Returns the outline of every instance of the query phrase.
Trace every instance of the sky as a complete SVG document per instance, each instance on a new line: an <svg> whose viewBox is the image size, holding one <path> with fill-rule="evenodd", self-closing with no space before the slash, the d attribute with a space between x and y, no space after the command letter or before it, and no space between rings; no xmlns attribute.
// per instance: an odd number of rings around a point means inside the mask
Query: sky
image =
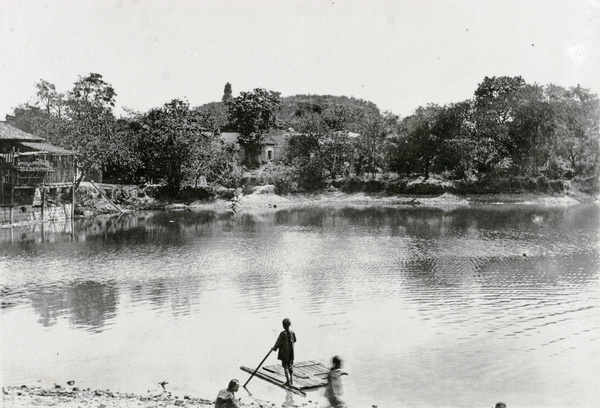
<svg viewBox="0 0 600 408"><path fill-rule="evenodd" d="M445 104L469 99L485 76L521 76L529 83L589 87L593 93L600 93L600 0L334 0L96 0L0 0L0 121L17 106L34 99L36 83L43 79L54 84L59 92L69 91L76 79L97 72L117 91L116 112L119 116L126 108L141 112L161 106L175 98L186 100L193 106L221 100L225 84L231 83L234 95L260 87L279 92L284 96L300 94L348 96L371 101L381 109L403 116L409 115L419 106L430 103Z"/></svg>

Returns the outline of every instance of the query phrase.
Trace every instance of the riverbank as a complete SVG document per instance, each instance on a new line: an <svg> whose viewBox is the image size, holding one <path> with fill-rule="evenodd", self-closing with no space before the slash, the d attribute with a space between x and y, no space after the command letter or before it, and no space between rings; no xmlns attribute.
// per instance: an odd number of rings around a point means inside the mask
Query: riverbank
<svg viewBox="0 0 600 408"><path fill-rule="evenodd" d="M57 385L52 389L45 389L41 387L29 387L24 385L19 387L2 387L2 408L23 408L35 406L42 407L69 408L152 408L156 407L169 408L186 407L190 408L199 407L203 408L214 407L214 400L207 400L186 395L180 396L173 395L167 391L148 392L145 396L126 393L113 392L109 390L92 390L88 389L82 390L75 386L64 386ZM242 402L239 406L247 408L270 407L276 405L269 402ZM312 407L318 408L317 404L311 403ZM308 405L303 402L303 406Z"/></svg>
<svg viewBox="0 0 600 408"><path fill-rule="evenodd" d="M84 217L105 214L143 210L208 210L238 213L246 211L269 210L307 206L383 206L437 208L448 210L477 205L500 205L505 204L520 205L567 206L578 204L598 202L598 196L581 192L575 188L564 194L521 193L515 194L480 194L462 195L446 192L441 194L417 195L392 195L381 193L367 193L363 192L347 193L338 189L312 194L299 194L281 195L275 194L275 189L273 185L256 186L247 194L237 191L232 199L217 198L212 200L201 200L190 202L172 202L158 200L133 188L124 188L114 203L107 197L115 194L99 194L95 189L84 184L77 193L76 215Z"/></svg>
<svg viewBox="0 0 600 408"><path fill-rule="evenodd" d="M575 197L571 195L555 196L536 194L493 194L467 197L446 193L436 196L391 196L357 193L349 194L336 191L311 195L302 195L280 196L270 192L255 192L251 194L241 196L234 200L217 200L210 202L199 201L186 205L167 207L167 209L214 210L241 212L253 210L263 210L289 208L305 206L354 206L382 206L405 207L438 208L447 210L475 205L501 205L505 204L522 205L568 206L583 203L597 202L596 197L586 196Z"/></svg>

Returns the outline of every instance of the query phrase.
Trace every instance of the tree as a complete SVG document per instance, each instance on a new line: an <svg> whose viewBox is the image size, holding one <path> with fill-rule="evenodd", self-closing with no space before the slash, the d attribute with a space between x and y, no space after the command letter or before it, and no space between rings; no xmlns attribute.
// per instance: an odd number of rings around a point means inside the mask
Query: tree
<svg viewBox="0 0 600 408"><path fill-rule="evenodd" d="M102 79L102 75L95 73L90 73L88 76L79 78L75 83L73 88L68 94L68 99L67 104L70 110L72 116L83 115L89 114L91 109L97 109L107 111L111 111L115 104L116 93L113 87Z"/></svg>
<svg viewBox="0 0 600 408"><path fill-rule="evenodd" d="M190 108L189 103L175 99L161 107L151 110L139 118L140 127L138 148L143 165L142 172L147 180L164 181L175 195L184 184L197 186L200 176L206 176L208 181L226 183L230 174L236 170L235 152L233 148L224 144L219 137L217 133L213 131L214 121L211 115Z"/></svg>
<svg viewBox="0 0 600 408"><path fill-rule="evenodd" d="M566 170L569 175L584 177L598 176L600 169L600 102L597 95L592 93L588 90L579 86L568 89L552 85L547 88L553 116L553 126L557 134L555 148L557 155L566 165Z"/></svg>
<svg viewBox="0 0 600 408"><path fill-rule="evenodd" d="M399 152L400 156L396 161L397 170L402 173L408 174L411 172L417 171L424 176L425 180L429 178L431 168L438 156L441 145L440 135L436 130L438 116L444 109L437 105L431 104L426 107L421 107L417 108L414 114L403 119L400 128L400 143Z"/></svg>
<svg viewBox="0 0 600 408"><path fill-rule="evenodd" d="M65 105L65 98L64 94L58 93L54 84L49 83L49 82L42 79L35 85L38 90L36 95L37 97L36 105L39 106L41 105L47 115L55 114L60 119Z"/></svg>
<svg viewBox="0 0 600 408"><path fill-rule="evenodd" d="M227 82L224 88L224 94L222 98L222 102L226 102L232 98L232 87L230 83L228 82Z"/></svg>
<svg viewBox="0 0 600 408"><path fill-rule="evenodd" d="M461 102L443 106L437 114L433 131L437 135L439 142L434 163L433 170L440 173L444 172L448 176L455 178L464 178L470 173L473 167L473 161L476 157L473 153L474 151L473 146L475 145L472 132L472 123L471 119L472 111L472 102L468 100Z"/></svg>
<svg viewBox="0 0 600 408"><path fill-rule="evenodd" d="M543 88L538 85L527 85L516 92L513 102L513 121L509 124L507 152L512 162L513 169L522 175L529 176L538 176L542 170L548 175L555 176L549 172L556 159L554 148L556 142L553 121L553 113Z"/></svg>
<svg viewBox="0 0 600 408"><path fill-rule="evenodd" d="M225 104L221 102L211 102L195 108L193 109L210 119L207 123L209 130L214 133L219 133L222 131L226 131L228 122L227 117L227 110Z"/></svg>
<svg viewBox="0 0 600 408"><path fill-rule="evenodd" d="M239 132L238 142L244 148L247 155L247 164L251 167L258 165L258 156L264 145L264 134L270 130L276 127L277 117L277 113L281 105L280 93L259 88L249 92L241 92L239 97L230 99L226 103L229 121L232 128Z"/></svg>
<svg viewBox="0 0 600 408"><path fill-rule="evenodd" d="M199 153L195 145L203 143L207 137L204 133L205 129L201 114L195 111L191 110L188 103L180 100L175 99L159 108L151 109L140 118L141 125L140 132L139 148L144 166L144 173L147 179L158 181L164 179L167 185L175 192L179 190L186 176L186 168L194 155Z"/></svg>
<svg viewBox="0 0 600 408"><path fill-rule="evenodd" d="M394 134L397 126L398 117L388 112L381 114L378 112L368 112L362 119L359 134L354 145L354 168L357 174L361 174L361 171L370 172L372 177L380 170L384 171L389 169L388 143L389 141L388 136Z"/></svg>
<svg viewBox="0 0 600 408"><path fill-rule="evenodd" d="M352 165L353 159L353 144L349 133L355 133L358 128L354 119L356 112L354 108L344 105L339 105L335 104L324 110L322 114L323 128L324 132L320 135L319 139L320 151L322 160L331 178L334 179L341 174L347 173Z"/></svg>
<svg viewBox="0 0 600 408"><path fill-rule="evenodd" d="M127 162L130 158L127 152L123 147L119 134L115 132L116 122L112 109L115 104L116 93L112 87L103 80L100 74L92 73L85 77L80 77L74 84L73 89L64 96L56 91L55 86L47 81L43 80L36 84L37 92L36 106L21 106L21 119L28 118L31 122L17 121L24 128L29 127L33 133L48 139L52 144L74 151L78 162L79 176L76 183L76 188L86 176L95 171L102 171L108 161L120 161Z"/></svg>
<svg viewBox="0 0 600 408"><path fill-rule="evenodd" d="M518 96L518 91L527 85L522 77L504 77L485 77L476 90L474 104L473 119L474 127L472 135L474 139L475 170L479 176L495 169L509 154L509 150L512 143L510 139L509 128L511 123L514 119L514 112L515 100Z"/></svg>
<svg viewBox="0 0 600 408"><path fill-rule="evenodd" d="M109 160L129 160L116 131L116 120L112 111L115 104L116 93L111 85L105 82L100 74L92 73L84 77L80 77L74 84L72 90L67 93L66 102L66 110L64 126L59 133L54 133L51 140L60 146L76 151L80 173L76 186L88 175L93 172L101 172Z"/></svg>

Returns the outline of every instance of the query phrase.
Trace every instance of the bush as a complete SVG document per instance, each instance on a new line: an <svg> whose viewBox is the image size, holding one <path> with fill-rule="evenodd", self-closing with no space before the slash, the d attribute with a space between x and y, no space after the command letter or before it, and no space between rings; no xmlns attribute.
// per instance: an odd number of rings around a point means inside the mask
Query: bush
<svg viewBox="0 0 600 408"><path fill-rule="evenodd" d="M233 199L236 195L237 190L233 188L228 188L220 186L216 188L215 189L215 196L221 199L225 200L229 200Z"/></svg>
<svg viewBox="0 0 600 408"><path fill-rule="evenodd" d="M562 180L550 180L549 182L548 180L548 185L551 191L556 193L563 194L566 192L566 183Z"/></svg>
<svg viewBox="0 0 600 408"><path fill-rule="evenodd" d="M192 202L200 200L204 201L214 199L216 196L216 192L214 188L210 186L202 187L195 187L187 186L178 191L177 198L185 202Z"/></svg>
<svg viewBox="0 0 600 408"><path fill-rule="evenodd" d="M414 183L416 184L407 185L406 193L414 194L435 195L443 194L446 190L442 185L426 183Z"/></svg>
<svg viewBox="0 0 600 408"><path fill-rule="evenodd" d="M354 193L363 191L364 187L364 184L362 180L356 177L351 177L347 179L346 180L341 188L343 192L348 193Z"/></svg>
<svg viewBox="0 0 600 408"><path fill-rule="evenodd" d="M279 195L283 195L293 193L298 190L297 183L293 179L293 174L282 174L280 178L276 179L274 183L275 187L275 193Z"/></svg>
<svg viewBox="0 0 600 408"><path fill-rule="evenodd" d="M375 193L384 190L384 184L382 181L378 180L369 180L364 183L364 191L368 193Z"/></svg>
<svg viewBox="0 0 600 408"><path fill-rule="evenodd" d="M539 176L536 180L536 186L538 191L542 192L546 192L549 190L549 186L548 179L544 176Z"/></svg>
<svg viewBox="0 0 600 408"><path fill-rule="evenodd" d="M385 193L389 195L401 194L406 192L407 190L407 184L406 180L402 179L399 179L395 180L391 180L386 183L384 189Z"/></svg>
<svg viewBox="0 0 600 408"><path fill-rule="evenodd" d="M310 158L303 160L295 160L293 168L293 179L297 184L298 191L312 192L321 190L327 187L327 180L330 176L323 169L324 167L322 162L317 158Z"/></svg>
<svg viewBox="0 0 600 408"><path fill-rule="evenodd" d="M596 175L592 177L583 178L579 178L574 179L579 183L579 188L582 192L590 194L594 194L600 191L600 179Z"/></svg>

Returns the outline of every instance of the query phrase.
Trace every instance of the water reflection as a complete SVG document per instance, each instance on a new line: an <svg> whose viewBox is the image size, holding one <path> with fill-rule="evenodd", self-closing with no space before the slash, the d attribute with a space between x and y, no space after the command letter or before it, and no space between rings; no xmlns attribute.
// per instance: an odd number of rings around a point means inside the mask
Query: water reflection
<svg viewBox="0 0 600 408"><path fill-rule="evenodd" d="M77 328L89 331L99 332L103 330L110 319L114 318L116 313L118 300L118 291L114 285L89 281L59 287L37 288L32 288L27 296L32 308L41 316L38 321L45 327L53 326L62 315L67 316L69 321ZM7 298L12 297L9 292Z"/></svg>
<svg viewBox="0 0 600 408"><path fill-rule="evenodd" d="M71 367L89 364L108 387L127 379L127 386L145 388L158 370L170 382L210 396L225 381L238 374L237 366L256 364L273 341L283 315L291 317L300 327L302 357L308 359L341 354L347 357L352 374L348 379L349 398L358 406L372 404L426 406L474 406L493 392L512 390L524 406L549 406L552 401L591 401L596 395L598 376L588 362L600 363L592 350L600 339L598 277L600 223L597 205L560 208L490 206L443 211L438 209L371 207L316 207L285 209L261 214L254 213L222 214L209 211L144 212L76 221L74 235L59 229L52 234L26 228L27 234L2 235L0 250L1 322L15 329L2 335L7 344L21 344L23 337L58 343L67 334L95 351L94 360L87 359L82 353L54 345ZM4 354L6 362L26 369L64 375L63 367L50 359L34 363ZM40 356L50 352L32 339L28 344ZM3 373L15 381L27 380L27 374ZM137 366L135 379L119 368ZM114 346L94 346L96 338ZM284 404L292 405L304 402L286 398ZM206 392L194 389L200 384L209 388ZM566 377L573 390L563 388ZM397 389L402 389L403 399L398 401ZM382 373L373 377L362 373Z"/></svg>

